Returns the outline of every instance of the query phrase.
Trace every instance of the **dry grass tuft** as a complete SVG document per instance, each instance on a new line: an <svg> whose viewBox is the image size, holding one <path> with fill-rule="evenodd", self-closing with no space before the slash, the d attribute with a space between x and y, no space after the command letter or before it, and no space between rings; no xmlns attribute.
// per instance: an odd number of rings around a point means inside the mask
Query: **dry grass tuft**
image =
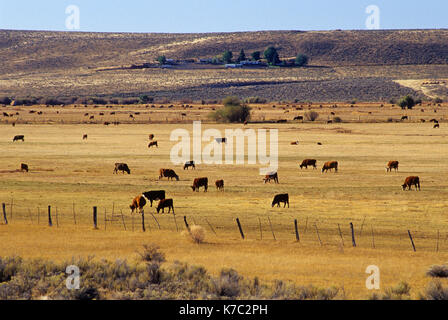
<svg viewBox="0 0 448 320"><path fill-rule="evenodd" d="M195 243L199 244L204 242L205 236L205 230L200 226L196 225L192 225L190 228L190 232L186 231L183 231L182 234L183 236L188 237Z"/></svg>

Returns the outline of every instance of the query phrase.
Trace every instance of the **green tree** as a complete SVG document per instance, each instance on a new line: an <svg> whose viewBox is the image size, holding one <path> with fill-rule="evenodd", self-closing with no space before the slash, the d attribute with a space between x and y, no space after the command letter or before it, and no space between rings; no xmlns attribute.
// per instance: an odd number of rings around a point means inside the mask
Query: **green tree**
<svg viewBox="0 0 448 320"><path fill-rule="evenodd" d="M260 51L256 51L251 54L252 60L257 61L259 61L261 58L261 53Z"/></svg>
<svg viewBox="0 0 448 320"><path fill-rule="evenodd" d="M210 117L216 121L225 122L234 122L241 123L250 119L250 112L251 108L241 102L239 98L234 96L230 96L225 98L222 102L224 107L210 114Z"/></svg>
<svg viewBox="0 0 448 320"><path fill-rule="evenodd" d="M157 59L157 61L158 61L160 65L162 65L166 63L166 58L163 54L161 57L160 55Z"/></svg>
<svg viewBox="0 0 448 320"><path fill-rule="evenodd" d="M408 95L404 97L398 102L398 104L402 109L409 108L407 109L412 109L415 105L416 104L414 99L410 96Z"/></svg>
<svg viewBox="0 0 448 320"><path fill-rule="evenodd" d="M295 60L295 65L301 67L301 66L305 66L307 65L309 60L308 56L307 56L303 54L298 54Z"/></svg>
<svg viewBox="0 0 448 320"><path fill-rule="evenodd" d="M238 57L237 62L245 61L246 60L246 56L244 50L245 49L241 49L241 50Z"/></svg>
<svg viewBox="0 0 448 320"><path fill-rule="evenodd" d="M268 47L264 52L264 56L268 63L272 64L276 64L280 63L280 61L278 53L276 48L272 46L270 47Z"/></svg>
<svg viewBox="0 0 448 320"><path fill-rule="evenodd" d="M231 51L227 50L222 54L222 60L226 63L231 63L232 61L233 55Z"/></svg>

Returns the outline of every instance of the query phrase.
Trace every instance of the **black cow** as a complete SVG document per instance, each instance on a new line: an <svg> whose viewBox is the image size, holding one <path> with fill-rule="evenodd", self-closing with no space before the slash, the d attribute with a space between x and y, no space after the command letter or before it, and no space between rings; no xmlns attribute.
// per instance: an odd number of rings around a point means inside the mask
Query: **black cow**
<svg viewBox="0 0 448 320"><path fill-rule="evenodd" d="M218 143L226 143L227 142L226 138L215 138L215 141Z"/></svg>
<svg viewBox="0 0 448 320"><path fill-rule="evenodd" d="M172 208L173 213L174 215L174 212L173 199L162 199L164 200L160 200L160 201L157 208L157 212L158 214L161 209L163 214L164 212L164 208L169 208L168 214L169 213L170 213Z"/></svg>
<svg viewBox="0 0 448 320"><path fill-rule="evenodd" d="M16 141L20 140L24 142L24 135L16 135L15 137L14 135L13 142Z"/></svg>
<svg viewBox="0 0 448 320"><path fill-rule="evenodd" d="M155 190L157 191L152 191L144 192L143 195L150 203L151 208L152 206L153 201L158 200L164 200L165 198L165 191L163 190Z"/></svg>
<svg viewBox="0 0 448 320"><path fill-rule="evenodd" d="M127 172L129 174L131 173L129 168L127 164L125 163L115 163L114 174L117 173L118 175L118 171L122 171L122 173Z"/></svg>
<svg viewBox="0 0 448 320"><path fill-rule="evenodd" d="M26 171L24 172L29 172L29 169L27 164L22 163L21 166L21 170L22 172Z"/></svg>
<svg viewBox="0 0 448 320"><path fill-rule="evenodd" d="M278 194L277 196L276 194L272 202L272 206L273 208L276 204L279 208L280 207L280 203L284 203L284 206L285 208L287 203L289 209L289 195L287 194Z"/></svg>
<svg viewBox="0 0 448 320"><path fill-rule="evenodd" d="M195 162L193 161L187 161L184 165L183 169L185 170L186 169L188 170L189 167L193 167L191 168L195 169Z"/></svg>

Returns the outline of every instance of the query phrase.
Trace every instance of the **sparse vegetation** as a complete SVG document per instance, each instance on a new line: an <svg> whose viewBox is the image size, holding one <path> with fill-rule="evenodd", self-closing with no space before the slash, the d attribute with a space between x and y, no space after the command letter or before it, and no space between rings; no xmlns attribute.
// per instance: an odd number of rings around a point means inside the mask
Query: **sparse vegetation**
<svg viewBox="0 0 448 320"><path fill-rule="evenodd" d="M338 292L337 288L324 289L312 287L301 287L290 284L286 286L280 281L276 281L273 286L259 283L257 277L253 280L243 278L234 269L223 269L217 277L211 276L204 267L194 266L178 262L165 266L162 253L157 252L157 246L151 245L145 247L145 252L142 257L144 264L138 263L130 263L125 260L113 261L79 258L61 263L56 263L42 259L34 260L26 260L16 257L0 257L0 299L4 300L31 299L97 300L112 299L252 299L295 299L299 300L322 299L333 299L337 297ZM67 265L77 265L80 269L80 290L67 290L66 285L67 276L65 269Z"/></svg>
<svg viewBox="0 0 448 320"><path fill-rule="evenodd" d="M305 66L308 64L309 60L308 56L307 56L303 54L298 54L296 57L295 61L295 65L300 67Z"/></svg>
<svg viewBox="0 0 448 320"><path fill-rule="evenodd" d="M226 98L222 102L224 106L222 109L217 110L209 116L216 121L223 122L237 122L241 123L250 119L250 107L242 103L238 97L230 96Z"/></svg>
<svg viewBox="0 0 448 320"><path fill-rule="evenodd" d="M446 265L432 265L427 272L427 276L438 278L447 278L448 276L448 266Z"/></svg>
<svg viewBox="0 0 448 320"><path fill-rule="evenodd" d="M402 109L412 109L415 105L416 104L415 99L408 95L404 97L398 102L398 104Z"/></svg>
<svg viewBox="0 0 448 320"><path fill-rule="evenodd" d="M312 121L313 122L318 119L319 115L316 111L308 111L305 113L305 117L308 121Z"/></svg>

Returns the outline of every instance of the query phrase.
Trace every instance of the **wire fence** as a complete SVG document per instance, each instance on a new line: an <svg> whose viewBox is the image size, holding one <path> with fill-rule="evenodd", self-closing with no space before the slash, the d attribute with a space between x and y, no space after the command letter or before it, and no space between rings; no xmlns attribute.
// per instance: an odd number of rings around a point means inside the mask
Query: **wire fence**
<svg viewBox="0 0 448 320"><path fill-rule="evenodd" d="M155 213L153 208L145 210L143 214L131 214L128 208L117 207L114 203L109 207L82 207L73 203L71 207L63 206L28 207L21 204L15 204L13 200L8 203L2 203L0 223L4 225L13 225L17 223L53 228L76 227L89 227L104 231L144 232L159 231L174 232L189 231L189 225L199 225L206 229L210 236L219 239L248 239L268 241L294 241L301 244L314 245L318 247L331 246L337 246L342 250L349 247L379 249L387 249L410 250L418 252L448 252L448 230L418 229L400 229L377 226L370 222L366 223L366 218L339 222L341 223L319 221L308 217L290 219L271 216L249 216L245 217L227 216L216 219L209 217L176 215L172 213Z"/></svg>

